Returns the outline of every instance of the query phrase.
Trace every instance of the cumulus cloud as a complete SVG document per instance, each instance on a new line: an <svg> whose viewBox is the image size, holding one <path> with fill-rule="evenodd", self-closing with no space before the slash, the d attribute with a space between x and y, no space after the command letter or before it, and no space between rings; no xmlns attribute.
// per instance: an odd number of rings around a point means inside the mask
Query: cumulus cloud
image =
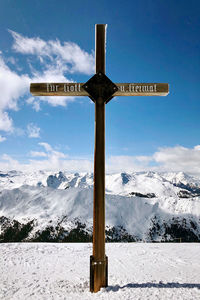
<svg viewBox="0 0 200 300"><path fill-rule="evenodd" d="M42 147L43 147L45 151L37 152L32 151L31 154L32 157L41 157L45 158L41 160L37 159L33 159L35 160L30 159L29 163L29 167L34 165L34 169L40 170L62 170L67 167L68 163L68 159L67 161L68 156L64 153L56 150L49 144L45 142L38 143L38 145Z"/></svg>
<svg viewBox="0 0 200 300"><path fill-rule="evenodd" d="M90 54L80 48L77 44L70 42L64 42L63 44L58 40L53 40L45 41L39 38L31 38L25 37L20 34L10 30L10 32L14 39L13 49L18 52L23 54L27 54L36 55L43 62L47 58L52 60L56 60L60 65L60 67L65 66L66 70L72 73L77 72L88 74L94 73L94 53Z"/></svg>
<svg viewBox="0 0 200 300"><path fill-rule="evenodd" d="M12 132L13 130L13 122L11 118L9 116L7 110L17 110L18 108L18 103L20 96L24 95L28 88L29 84L30 81L28 76L24 75L20 76L15 72L10 70L8 66L7 66L4 61L0 56L0 84L1 90L0 113L0 130L8 132Z"/></svg>
<svg viewBox="0 0 200 300"><path fill-rule="evenodd" d="M159 165L158 169L160 170L175 171L181 171L190 173L195 174L200 174L200 145L198 145L193 148L188 148L181 146L171 147L161 148L152 156L152 160L153 160Z"/></svg>
<svg viewBox="0 0 200 300"><path fill-rule="evenodd" d="M75 171L84 172L91 172L93 169L93 161L86 159L76 159L70 158L66 153L60 152L56 150L49 144L45 142L38 143L38 145L42 147L45 151L31 151L29 154L29 160L25 163L21 163L15 159L11 155L3 154L0 158L0 169L4 171L13 170L13 169L26 171L43 170L55 171L60 170L67 170L70 172L77 172Z"/></svg>
<svg viewBox="0 0 200 300"><path fill-rule="evenodd" d="M75 97L39 97L35 98L30 96L29 91L30 82L70 82L66 75L78 72L86 74L90 74L94 73L94 53L89 53L80 48L77 44L69 42L62 43L58 40L54 40L46 41L39 38L31 38L25 37L18 33L10 30L9 32L11 33L14 40L13 46L13 50L26 57L27 66L30 66L29 74L19 74L18 71L21 67L17 61L12 57L3 59L3 54L0 50L0 84L1 90L0 113L0 130L8 132L13 132L13 121L8 114L9 110L13 110L17 111L19 108L19 99L28 95L26 103L30 104L36 111L40 111L40 101L46 102L53 106L66 106L68 102L74 101ZM12 69L8 66L6 62L12 62ZM29 59L31 55L31 64ZM34 62L37 65L34 67Z"/></svg>
<svg viewBox="0 0 200 300"><path fill-rule="evenodd" d="M40 136L40 128L33 124L34 123L29 123L27 126L27 131L28 137L33 138L39 138Z"/></svg>
<svg viewBox="0 0 200 300"><path fill-rule="evenodd" d="M198 145L193 148L188 148L180 146L164 148L160 148L152 156L111 156L106 159L106 173L123 172L123 171L130 172L147 171L170 172L185 172L200 177L200 145ZM93 172L93 159L73 158L62 152L57 151L49 144L45 142L42 142L37 144L42 147L44 151L31 151L29 160L26 164L22 164L10 156L4 154L0 160L0 170L7 170L14 169L21 170L56 170L54 171L65 170L69 172Z"/></svg>
<svg viewBox="0 0 200 300"><path fill-rule="evenodd" d="M30 79L28 75L19 75L14 71L13 71L5 64L4 60L0 57L0 80L1 92L0 111L8 109L17 110L18 106L17 102L20 96L24 95L25 91L26 93L29 86L30 80Z"/></svg>
<svg viewBox="0 0 200 300"><path fill-rule="evenodd" d="M112 156L108 158L107 167L107 172L111 172L115 171L118 172L124 170L129 172L136 171L149 171L149 170L161 172L178 172L182 171L187 173L200 176L200 145L198 145L193 148L187 148L182 146L168 147L163 147L158 149L153 155L147 156Z"/></svg>

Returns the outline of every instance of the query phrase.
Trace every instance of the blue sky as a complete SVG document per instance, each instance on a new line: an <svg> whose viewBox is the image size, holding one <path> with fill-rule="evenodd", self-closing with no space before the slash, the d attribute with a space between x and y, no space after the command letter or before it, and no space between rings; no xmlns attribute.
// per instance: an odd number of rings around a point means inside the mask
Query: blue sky
<svg viewBox="0 0 200 300"><path fill-rule="evenodd" d="M200 120L199 116L200 106L199 88L200 68L200 2L196 0L186 1L161 0L131 1L53 1L2 0L0 15L0 169L64 169L70 171L93 171L94 125L94 104L86 97L69 98L65 97L33 97L29 92L30 82L65 82L69 81L86 82L94 73L95 23L107 24L106 74L114 82L165 82L170 84L170 94L166 97L116 97L106 105L106 172L151 170L166 171L182 171L200 174Z"/></svg>

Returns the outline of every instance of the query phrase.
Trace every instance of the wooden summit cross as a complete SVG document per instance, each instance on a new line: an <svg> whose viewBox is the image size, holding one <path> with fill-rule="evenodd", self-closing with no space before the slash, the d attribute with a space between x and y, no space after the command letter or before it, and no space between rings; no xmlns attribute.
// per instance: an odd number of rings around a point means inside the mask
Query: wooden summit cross
<svg viewBox="0 0 200 300"><path fill-rule="evenodd" d="M105 105L115 96L166 96L169 91L168 83L113 83L105 74L105 54L106 24L96 24L96 41L95 48L96 74L85 83L32 83L30 87L31 93L35 96L89 96L95 104L95 138L94 161L94 193L93 216L93 254L90 258L90 292L98 292L101 287L108 287L108 260L105 254Z"/></svg>

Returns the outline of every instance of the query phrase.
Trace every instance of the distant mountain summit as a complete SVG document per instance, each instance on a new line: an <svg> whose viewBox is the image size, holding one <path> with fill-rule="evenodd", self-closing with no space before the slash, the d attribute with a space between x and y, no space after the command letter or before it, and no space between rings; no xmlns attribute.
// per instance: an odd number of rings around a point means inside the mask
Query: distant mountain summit
<svg viewBox="0 0 200 300"><path fill-rule="evenodd" d="M87 241L92 241L93 199L93 173L78 173L72 174L65 172L24 172L13 171L9 172L0 172L0 242L19 241L52 241L56 242ZM186 241L200 241L200 180L182 172L176 173L141 172L126 173L106 174L106 241L174 241L179 240Z"/></svg>

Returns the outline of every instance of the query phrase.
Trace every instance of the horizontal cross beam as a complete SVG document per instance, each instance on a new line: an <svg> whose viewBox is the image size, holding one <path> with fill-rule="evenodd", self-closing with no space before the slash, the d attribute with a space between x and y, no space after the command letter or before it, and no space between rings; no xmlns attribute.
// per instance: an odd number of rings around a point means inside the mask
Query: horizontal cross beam
<svg viewBox="0 0 200 300"><path fill-rule="evenodd" d="M30 92L35 96L91 96L83 88L84 83L32 83L30 87ZM168 95L169 91L169 85L166 83L114 83L119 88L113 95L113 97L118 96L164 96Z"/></svg>

